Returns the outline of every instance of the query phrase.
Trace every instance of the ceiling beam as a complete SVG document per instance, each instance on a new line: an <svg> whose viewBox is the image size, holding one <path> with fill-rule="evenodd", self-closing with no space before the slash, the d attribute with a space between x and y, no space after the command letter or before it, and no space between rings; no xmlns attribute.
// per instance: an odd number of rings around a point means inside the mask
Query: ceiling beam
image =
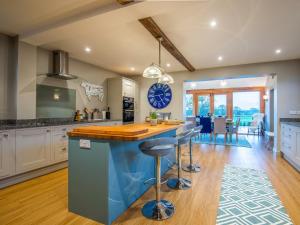
<svg viewBox="0 0 300 225"><path fill-rule="evenodd" d="M153 19L152 17L146 17L148 18L139 19L140 22L156 39L162 38L162 39L161 43L168 52L172 55L186 68L191 72L195 71L195 69L191 64L181 53L160 28Z"/></svg>
<svg viewBox="0 0 300 225"><path fill-rule="evenodd" d="M124 5L134 2L134 0L116 0L119 4Z"/></svg>

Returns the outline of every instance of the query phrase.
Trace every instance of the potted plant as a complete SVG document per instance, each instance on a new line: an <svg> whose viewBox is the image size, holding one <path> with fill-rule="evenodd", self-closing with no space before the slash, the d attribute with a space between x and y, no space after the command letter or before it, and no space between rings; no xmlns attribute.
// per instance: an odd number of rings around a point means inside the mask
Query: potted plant
<svg viewBox="0 0 300 225"><path fill-rule="evenodd" d="M155 112L151 112L150 115L150 122L151 126L156 126L158 122L157 117L157 113Z"/></svg>

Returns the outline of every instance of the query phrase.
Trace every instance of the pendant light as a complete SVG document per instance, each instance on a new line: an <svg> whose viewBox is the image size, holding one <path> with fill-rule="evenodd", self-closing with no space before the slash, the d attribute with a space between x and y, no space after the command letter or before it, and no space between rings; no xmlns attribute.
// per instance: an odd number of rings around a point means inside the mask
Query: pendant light
<svg viewBox="0 0 300 225"><path fill-rule="evenodd" d="M158 78L158 83L167 84L173 84L174 82L174 80L172 76L166 73L165 72L163 69L161 77ZM162 38L157 39L159 40L159 65L161 68L161 44Z"/></svg>
<svg viewBox="0 0 300 225"><path fill-rule="evenodd" d="M143 77L148 78L156 79L161 77L163 73L164 73L162 68L160 66L160 54L161 42L159 38L159 66L154 63L153 63L148 67L144 70L143 75Z"/></svg>

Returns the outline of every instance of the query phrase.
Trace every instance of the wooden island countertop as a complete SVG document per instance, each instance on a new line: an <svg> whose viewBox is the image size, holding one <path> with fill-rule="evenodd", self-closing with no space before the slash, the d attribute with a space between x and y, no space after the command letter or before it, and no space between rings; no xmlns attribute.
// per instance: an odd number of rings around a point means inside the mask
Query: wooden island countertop
<svg viewBox="0 0 300 225"><path fill-rule="evenodd" d="M121 125L113 126L97 126L79 127L68 133L69 137L83 137L96 139L119 140L128 141L132 141L139 140L151 137L168 131L177 129L185 125L184 124L176 125L171 125L159 124L155 126L151 126L150 124L146 123L136 123L134 124Z"/></svg>

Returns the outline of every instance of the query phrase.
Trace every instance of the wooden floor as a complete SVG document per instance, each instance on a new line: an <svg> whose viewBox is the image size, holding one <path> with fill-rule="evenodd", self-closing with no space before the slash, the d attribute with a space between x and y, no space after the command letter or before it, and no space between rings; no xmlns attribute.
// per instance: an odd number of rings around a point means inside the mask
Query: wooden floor
<svg viewBox="0 0 300 225"><path fill-rule="evenodd" d="M254 149L246 148L229 147L209 145L195 145L194 150L195 159L202 165L202 172L195 174L184 173L184 176L192 179L193 186L190 190L182 191L173 191L164 186L163 189L162 197L171 201L176 205L176 212L171 219L161 222L157 222L145 219L141 214L140 210L143 204L147 201L154 198L154 189L151 189L128 209L114 224L131 225L150 225L154 224L191 225L211 225L215 224L216 217L220 193L221 179L223 172L224 164L230 164L245 167L258 168L266 171L281 200L292 220L294 224L300 224L300 174L295 170L284 160L279 156L272 153L264 149L263 139L257 137L249 136L248 139ZM100 224L93 221L68 212L67 207L67 168L54 173L44 176L7 188L0 191L0 225L10 224L27 225L50 225L79 224L77 225ZM171 172L168 176L172 176Z"/></svg>

